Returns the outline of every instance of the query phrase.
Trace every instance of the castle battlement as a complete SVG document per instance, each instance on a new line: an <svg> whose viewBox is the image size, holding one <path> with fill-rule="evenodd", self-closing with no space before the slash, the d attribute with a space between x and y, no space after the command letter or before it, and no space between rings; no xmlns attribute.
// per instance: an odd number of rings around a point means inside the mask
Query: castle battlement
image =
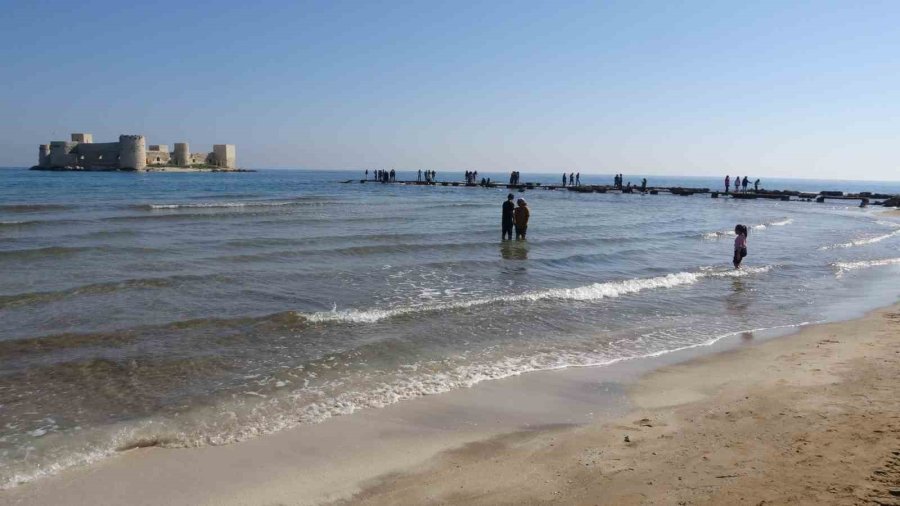
<svg viewBox="0 0 900 506"><path fill-rule="evenodd" d="M210 152L191 153L187 143L174 143L174 150L170 152L168 146L163 144L147 146L145 135L120 135L118 142L94 143L92 133L72 133L70 141L54 141L39 146L39 159L35 169L86 170L165 170L165 168L188 168L220 170L237 170L235 144L216 144Z"/></svg>

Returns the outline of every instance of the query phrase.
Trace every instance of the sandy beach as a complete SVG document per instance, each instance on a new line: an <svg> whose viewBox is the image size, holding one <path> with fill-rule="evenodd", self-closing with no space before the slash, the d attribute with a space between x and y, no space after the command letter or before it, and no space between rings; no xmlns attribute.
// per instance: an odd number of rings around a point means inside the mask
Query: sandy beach
<svg viewBox="0 0 900 506"><path fill-rule="evenodd" d="M385 477L349 502L372 504L522 504L551 502L573 504L900 504L900 399L897 395L900 367L900 305L852 321L811 327L793 336L664 368L643 378L628 389L637 409L617 421L575 429L513 434L466 446L438 457L419 473Z"/></svg>
<svg viewBox="0 0 900 506"><path fill-rule="evenodd" d="M632 364L531 374L357 414L232 445L191 449L136 448L93 466L79 468L2 492L3 504L377 504L520 504L552 502L566 504L900 504L900 398L896 394L900 373L900 304L851 321L806 327L796 334L756 343L750 333L720 345L723 351L693 350L660 358L649 373Z"/></svg>

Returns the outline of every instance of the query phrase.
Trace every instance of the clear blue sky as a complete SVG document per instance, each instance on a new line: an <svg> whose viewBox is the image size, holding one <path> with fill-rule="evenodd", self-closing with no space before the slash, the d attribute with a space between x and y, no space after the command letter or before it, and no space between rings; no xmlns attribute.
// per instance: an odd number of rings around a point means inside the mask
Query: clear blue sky
<svg viewBox="0 0 900 506"><path fill-rule="evenodd" d="M735 173L765 176L900 180L900 2L549 2L519 1L468 2L288 1L67 2L31 0L1 2L0 36L0 165L36 164L38 143L67 138L70 131L92 132L96 142L114 140L119 133L144 133L152 144L188 140L197 151L214 143L236 143L241 166L255 167L349 168L366 167L547 171L577 168L580 172L713 175Z"/></svg>

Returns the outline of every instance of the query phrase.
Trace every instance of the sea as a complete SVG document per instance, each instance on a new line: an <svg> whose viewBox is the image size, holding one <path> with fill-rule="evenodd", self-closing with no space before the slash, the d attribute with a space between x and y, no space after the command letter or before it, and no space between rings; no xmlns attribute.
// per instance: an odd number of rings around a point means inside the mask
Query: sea
<svg viewBox="0 0 900 506"><path fill-rule="evenodd" d="M7 488L140 446L185 447L227 444L295 427L533 371L604 365L709 345L732 336L846 318L897 301L900 272L900 221L879 207L859 208L855 201L797 202L713 199L705 193L691 196L583 193L537 189L514 193L527 201L531 214L527 241L500 241L500 214L507 188L360 184L364 172L269 170L247 173L76 173L0 169L0 487ZM869 191L900 194L900 183L763 179L765 189ZM722 179L648 176L648 185L721 188ZM740 271L731 266L734 225L749 226L748 255ZM557 183L559 174L521 174L523 182ZM612 184L612 175L584 175L584 184ZM437 173L437 180L463 181L463 170ZM484 173L494 181L508 180L508 174ZM626 175L624 181L638 185L643 176ZM415 173L400 171L398 179L415 179Z"/></svg>

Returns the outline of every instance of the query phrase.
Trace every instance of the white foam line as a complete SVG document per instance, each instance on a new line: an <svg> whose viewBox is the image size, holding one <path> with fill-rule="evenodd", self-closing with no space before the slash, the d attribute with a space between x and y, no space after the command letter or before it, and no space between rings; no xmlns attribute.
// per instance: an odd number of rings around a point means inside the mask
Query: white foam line
<svg viewBox="0 0 900 506"><path fill-rule="evenodd" d="M227 202L225 203L209 203L187 204L149 204L148 207L153 210L199 208L228 208L251 207L267 207L293 205L298 204L295 202Z"/></svg>
<svg viewBox="0 0 900 506"><path fill-rule="evenodd" d="M749 226L751 230L763 230L773 226L785 226L793 223L795 221L791 218L782 218L784 219ZM704 239L714 239L722 237L731 236L735 235L733 230L725 230L723 231L710 232L703 235Z"/></svg>
<svg viewBox="0 0 900 506"><path fill-rule="evenodd" d="M385 319L413 313L460 309L502 302L532 302L548 299L583 301L593 301L660 288L668 288L695 283L703 278L738 277L770 271L771 265L737 270L689 272L672 273L664 276L592 284L580 287L551 289L520 294L474 299L440 304L402 307L390 309L357 310L359 309L336 310L299 315L312 322L337 322L372 323Z"/></svg>
<svg viewBox="0 0 900 506"><path fill-rule="evenodd" d="M890 233L868 238L854 240L846 243L836 244L819 248L821 250L826 250L842 248L849 248L858 246L862 246L879 242L900 235L900 229Z"/></svg>
<svg viewBox="0 0 900 506"><path fill-rule="evenodd" d="M837 262L831 265L837 269L836 277L840 277L847 271L867 268L900 264L900 258L888 258L886 259L880 259L863 261L849 262Z"/></svg>
<svg viewBox="0 0 900 506"><path fill-rule="evenodd" d="M803 322L796 324L737 331L719 335L702 342L654 352L613 358L597 359L581 363L571 362L545 366L539 365L539 356L509 357L502 361L489 364L459 366L447 372L403 379L365 392L346 392L326 400L306 405L265 427L246 427L240 432L217 437L204 437L194 440L184 440L170 439L159 447L190 447L227 444L305 424L320 423L337 416L348 415L363 409L380 408L402 401L424 396L443 393L462 388L468 388L485 381L503 379L528 373L586 367L603 367L626 361L654 358L668 354L698 348L711 346L723 339L749 332L801 327L817 322ZM28 473L16 473L0 485L0 490L9 489L21 484L58 473L72 467L94 463L117 453L117 449L137 440L161 439L152 436L160 430L148 421L138 426L117 430L106 448L69 455L55 462Z"/></svg>
<svg viewBox="0 0 900 506"><path fill-rule="evenodd" d="M878 220L877 219L876 224L893 228L900 228L900 223L892 221L882 220Z"/></svg>

